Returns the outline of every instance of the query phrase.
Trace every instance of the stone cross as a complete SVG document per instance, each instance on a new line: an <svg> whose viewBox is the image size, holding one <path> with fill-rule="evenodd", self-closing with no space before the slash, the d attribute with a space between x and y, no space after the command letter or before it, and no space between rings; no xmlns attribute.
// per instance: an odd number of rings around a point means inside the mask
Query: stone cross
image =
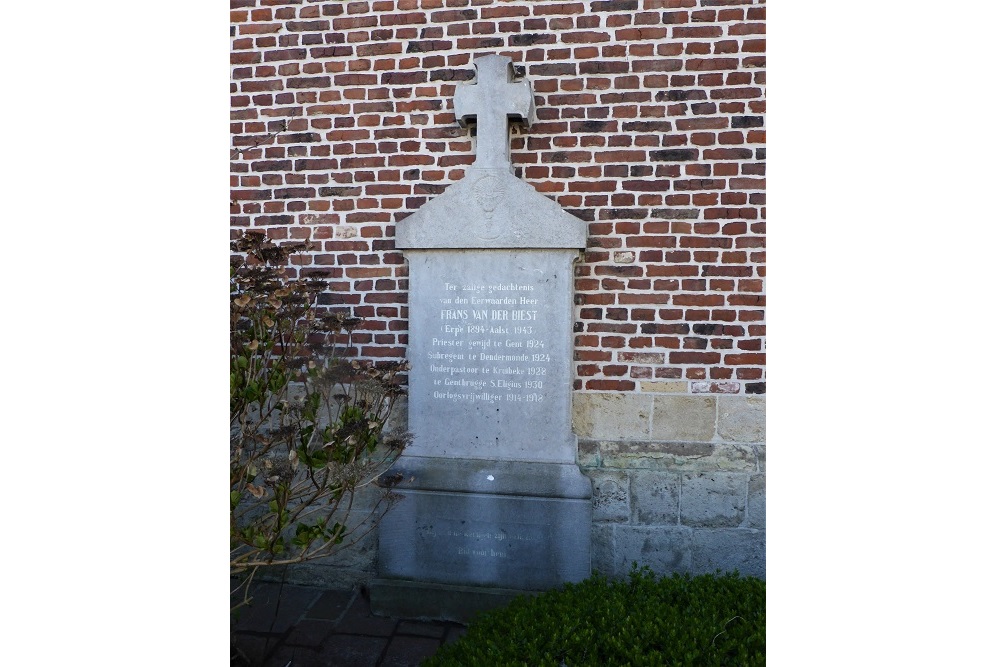
<svg viewBox="0 0 1000 667"><path fill-rule="evenodd" d="M476 125L477 151L473 167L510 170L508 120L520 120L530 124L534 111L534 101L530 83L526 81L512 82L511 58L505 56L489 55L474 60L477 71L477 78L475 84L459 86L456 91L454 100L455 114L460 124L465 128L474 116Z"/></svg>

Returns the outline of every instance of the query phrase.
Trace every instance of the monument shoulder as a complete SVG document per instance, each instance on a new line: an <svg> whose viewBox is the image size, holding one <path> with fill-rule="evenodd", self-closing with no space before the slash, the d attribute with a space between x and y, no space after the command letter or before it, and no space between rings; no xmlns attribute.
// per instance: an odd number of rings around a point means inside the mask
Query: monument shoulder
<svg viewBox="0 0 1000 667"><path fill-rule="evenodd" d="M561 248L582 249L586 246L587 226L585 222L566 212L555 202L539 193L530 185L502 169L492 170L470 168L465 177L396 225L396 247L402 249L459 248L463 249L484 248L496 249L515 248Z"/></svg>

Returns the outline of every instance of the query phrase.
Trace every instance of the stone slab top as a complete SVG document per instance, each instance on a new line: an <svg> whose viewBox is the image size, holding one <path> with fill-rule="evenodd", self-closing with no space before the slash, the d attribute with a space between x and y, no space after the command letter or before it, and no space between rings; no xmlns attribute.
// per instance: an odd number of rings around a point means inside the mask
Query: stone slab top
<svg viewBox="0 0 1000 667"><path fill-rule="evenodd" d="M404 454L379 480L380 485L402 490L441 491L453 493L471 493L559 498L564 499L589 499L592 495L592 484L576 464L445 458L408 456Z"/></svg>

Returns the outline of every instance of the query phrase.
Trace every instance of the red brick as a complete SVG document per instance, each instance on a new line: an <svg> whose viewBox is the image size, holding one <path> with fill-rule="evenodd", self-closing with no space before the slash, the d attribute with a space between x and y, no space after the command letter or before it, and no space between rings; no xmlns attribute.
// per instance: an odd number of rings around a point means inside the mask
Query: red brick
<svg viewBox="0 0 1000 667"><path fill-rule="evenodd" d="M761 366L765 365L766 354L762 353L738 353L734 354L727 354L725 357L725 364L735 366L748 365Z"/></svg>
<svg viewBox="0 0 1000 667"><path fill-rule="evenodd" d="M674 364L717 364L721 359L721 354L717 352L676 351L671 351L669 354L669 363Z"/></svg>
<svg viewBox="0 0 1000 667"><path fill-rule="evenodd" d="M727 34L732 35L760 35L765 34L765 23L740 23L728 26Z"/></svg>
<svg viewBox="0 0 1000 667"><path fill-rule="evenodd" d="M735 58L690 58L685 61L684 69L691 71L730 70L736 69L739 65L739 59Z"/></svg>

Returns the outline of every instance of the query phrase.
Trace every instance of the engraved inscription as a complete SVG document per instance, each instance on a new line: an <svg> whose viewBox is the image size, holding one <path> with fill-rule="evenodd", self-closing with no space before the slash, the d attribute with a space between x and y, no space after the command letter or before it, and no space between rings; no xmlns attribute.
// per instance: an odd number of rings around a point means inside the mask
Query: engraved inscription
<svg viewBox="0 0 1000 667"><path fill-rule="evenodd" d="M541 300L535 293L535 285L510 282L465 285L444 281L439 311L438 327L431 339L431 350L427 352L433 383L432 397L437 400L447 401L499 403L506 402L543 403L545 399L544 389L551 359L546 349L546 341L537 335Z"/></svg>
<svg viewBox="0 0 1000 667"><path fill-rule="evenodd" d="M518 544L536 544L544 540L545 529L541 526L521 525L513 531L507 528L477 529L462 527L455 520L438 519L440 525L429 524L417 527L417 534L430 545L434 544L439 552L443 545L445 552L462 556L474 556L505 559L517 554Z"/></svg>

